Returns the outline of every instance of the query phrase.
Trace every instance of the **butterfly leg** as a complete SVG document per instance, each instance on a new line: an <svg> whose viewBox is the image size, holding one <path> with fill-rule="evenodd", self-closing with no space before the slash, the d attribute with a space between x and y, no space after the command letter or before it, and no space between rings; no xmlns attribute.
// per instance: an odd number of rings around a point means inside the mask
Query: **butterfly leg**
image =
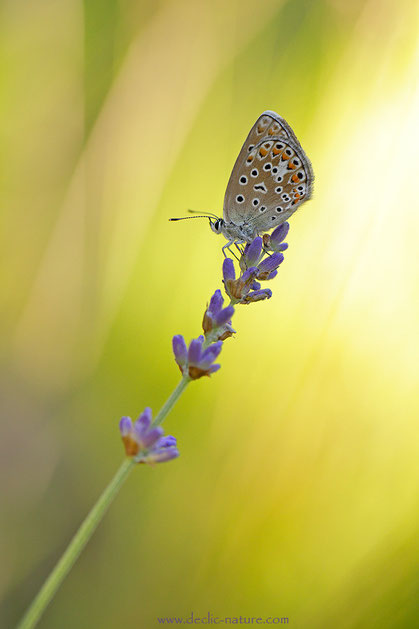
<svg viewBox="0 0 419 629"><path fill-rule="evenodd" d="M240 243L234 242L236 243L234 243L236 247L240 254L240 256L243 256L244 250L245 249L240 248L239 245Z"/></svg>
<svg viewBox="0 0 419 629"><path fill-rule="evenodd" d="M229 240L222 248L222 250L224 257L228 257L227 256L225 252L225 249L227 249L236 257L234 253L232 252L230 248L232 244L234 244L235 241L233 240Z"/></svg>

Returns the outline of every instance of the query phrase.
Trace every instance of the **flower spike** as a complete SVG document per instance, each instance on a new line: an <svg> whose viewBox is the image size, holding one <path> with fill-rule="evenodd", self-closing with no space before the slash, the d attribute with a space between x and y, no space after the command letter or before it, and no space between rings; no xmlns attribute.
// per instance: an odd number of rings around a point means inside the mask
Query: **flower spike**
<svg viewBox="0 0 419 629"><path fill-rule="evenodd" d="M160 427L152 427L152 416L151 409L147 407L134 424L130 417L122 417L119 423L120 432L127 456L135 458L136 462L141 463L156 463L170 460L179 456L179 452L176 446L176 439L172 436L164 436L164 430Z"/></svg>

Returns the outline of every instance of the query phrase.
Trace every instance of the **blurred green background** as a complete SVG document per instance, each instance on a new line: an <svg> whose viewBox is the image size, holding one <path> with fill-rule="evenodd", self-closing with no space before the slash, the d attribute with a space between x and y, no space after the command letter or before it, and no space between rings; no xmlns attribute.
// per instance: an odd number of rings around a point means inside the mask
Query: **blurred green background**
<svg viewBox="0 0 419 629"><path fill-rule="evenodd" d="M225 187L236 156L252 124L264 109L274 109L289 121L311 159L316 176L314 198L292 218L285 264L272 284L272 300L238 309L233 323L239 334L224 345L219 374L191 385L164 425L178 439L182 458L163 466L136 469L39 625L45 629L84 627L149 629L158 625L156 616L219 615L288 617L295 628L417 627L414 604L418 583L418 502L419 326L417 174L418 117L418 12L415 0L231 0L3 0L0 10L1 243L1 399L1 627L13 627L124 455L116 424L123 413L135 417L148 404L156 412L180 378L171 354L171 335L197 336L206 300L220 286L222 237L214 237L205 221L167 222L190 208L221 212Z"/></svg>

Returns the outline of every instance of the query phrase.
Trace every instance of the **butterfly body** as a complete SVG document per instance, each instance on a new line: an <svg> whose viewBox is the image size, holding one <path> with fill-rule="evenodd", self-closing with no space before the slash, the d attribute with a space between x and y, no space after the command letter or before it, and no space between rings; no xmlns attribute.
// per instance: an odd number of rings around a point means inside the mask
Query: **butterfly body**
<svg viewBox="0 0 419 629"><path fill-rule="evenodd" d="M232 221L227 222L223 219L218 219L211 224L212 228L215 233L222 233L229 241L238 243L251 242L258 234L254 225L246 221L237 224Z"/></svg>

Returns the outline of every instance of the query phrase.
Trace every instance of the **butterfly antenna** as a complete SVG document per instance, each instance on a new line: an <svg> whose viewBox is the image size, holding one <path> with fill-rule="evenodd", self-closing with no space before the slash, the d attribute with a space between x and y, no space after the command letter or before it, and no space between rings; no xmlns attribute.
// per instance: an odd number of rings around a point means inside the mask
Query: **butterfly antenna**
<svg viewBox="0 0 419 629"><path fill-rule="evenodd" d="M220 218L219 217L213 213L207 212L206 216L210 216L215 218L216 219ZM200 214L200 213L201 212L189 209L187 210L189 213Z"/></svg>
<svg viewBox="0 0 419 629"><path fill-rule="evenodd" d="M173 218L169 218L169 221L176 221L192 219L201 218L207 218L211 219L212 217L213 216L205 215L199 215L197 216L185 217Z"/></svg>

